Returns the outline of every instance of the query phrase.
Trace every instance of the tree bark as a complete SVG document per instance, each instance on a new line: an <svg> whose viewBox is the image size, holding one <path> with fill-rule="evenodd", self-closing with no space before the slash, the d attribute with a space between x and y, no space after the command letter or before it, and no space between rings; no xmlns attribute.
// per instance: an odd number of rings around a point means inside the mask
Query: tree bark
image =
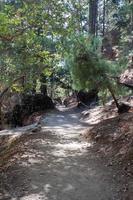
<svg viewBox="0 0 133 200"><path fill-rule="evenodd" d="M98 8L98 0L90 0L89 7L89 33L93 35L97 35L97 22Z"/></svg>
<svg viewBox="0 0 133 200"><path fill-rule="evenodd" d="M119 104L114 94L113 90L109 84L108 85L108 89L111 94L112 98L113 98L117 108L119 109Z"/></svg>
<svg viewBox="0 0 133 200"><path fill-rule="evenodd" d="M106 7L106 0L104 0L103 3L103 38L105 34L105 21Z"/></svg>
<svg viewBox="0 0 133 200"><path fill-rule="evenodd" d="M41 83L40 90L43 95L47 96L47 89L46 76L42 74L41 73L40 81Z"/></svg>

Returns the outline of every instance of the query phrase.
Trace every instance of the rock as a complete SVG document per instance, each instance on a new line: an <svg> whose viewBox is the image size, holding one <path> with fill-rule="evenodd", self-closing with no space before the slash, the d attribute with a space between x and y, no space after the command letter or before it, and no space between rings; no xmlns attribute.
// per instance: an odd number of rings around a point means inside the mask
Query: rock
<svg viewBox="0 0 133 200"><path fill-rule="evenodd" d="M133 89L133 56L132 56L129 61L128 67L129 68L125 70L121 75L119 79L119 83L124 85L132 89Z"/></svg>
<svg viewBox="0 0 133 200"><path fill-rule="evenodd" d="M6 121L7 123L12 125L13 127L22 126L25 118L30 116L31 115L36 112L43 111L47 109L54 109L54 104L51 99L51 98L45 95L41 94L34 94L30 95L28 94L24 94L22 98L20 106L19 104L15 105L12 111L5 114Z"/></svg>

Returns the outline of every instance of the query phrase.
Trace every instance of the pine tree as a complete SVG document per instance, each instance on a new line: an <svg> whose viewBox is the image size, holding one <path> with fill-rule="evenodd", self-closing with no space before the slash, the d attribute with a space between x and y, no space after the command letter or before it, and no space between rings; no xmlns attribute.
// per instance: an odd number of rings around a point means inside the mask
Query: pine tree
<svg viewBox="0 0 133 200"><path fill-rule="evenodd" d="M72 67L72 73L73 81L75 89L82 90L80 89L87 90L88 90L96 88L100 91L104 91L108 89L112 97L113 98L117 108L118 108L118 112L122 112L126 111L127 107L126 108L125 104L123 109L123 105L119 104L117 99L115 95L115 86L116 86L115 82L110 79L111 76L116 75L116 70L119 70L113 64L102 58L102 54L100 53L99 42L98 38L91 36L90 38L82 36L75 41L74 42L73 47L71 52L69 55L69 65L71 69Z"/></svg>

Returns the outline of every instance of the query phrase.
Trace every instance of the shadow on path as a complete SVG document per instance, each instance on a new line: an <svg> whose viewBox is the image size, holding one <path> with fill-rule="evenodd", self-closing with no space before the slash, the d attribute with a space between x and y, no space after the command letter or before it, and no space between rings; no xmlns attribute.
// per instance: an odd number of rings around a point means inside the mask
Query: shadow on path
<svg viewBox="0 0 133 200"><path fill-rule="evenodd" d="M88 125L79 121L79 114L72 110L73 111L59 112L55 112L48 114L46 118L42 120L42 131L29 140L25 143L26 149L25 153L21 157L7 172L1 184L3 188L0 198L2 200L114 200L118 200L117 194L118 186L112 177L112 171L107 169L98 157L96 157L91 153L90 148L91 144L87 143L81 139L80 135L84 128Z"/></svg>

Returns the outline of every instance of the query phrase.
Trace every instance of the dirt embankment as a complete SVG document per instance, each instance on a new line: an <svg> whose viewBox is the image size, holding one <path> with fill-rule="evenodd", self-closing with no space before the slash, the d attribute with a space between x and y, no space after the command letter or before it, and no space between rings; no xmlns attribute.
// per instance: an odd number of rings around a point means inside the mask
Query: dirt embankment
<svg viewBox="0 0 133 200"><path fill-rule="evenodd" d="M118 115L116 110L114 106L111 104L112 105L107 105L104 107L98 107L94 109L88 111L88 113L83 113L82 119L90 124L90 127L86 130L84 135L87 140L93 142L93 150L94 150L99 153L103 156L107 157L107 159L109 163L109 165L119 165L122 169L126 170L126 171L129 176L133 176L133 114L132 109L127 113L123 113L125 114Z"/></svg>
<svg viewBox="0 0 133 200"><path fill-rule="evenodd" d="M106 155L107 155L111 156L113 160L115 159L119 160L124 161L124 160L128 162L128 161L132 162L133 160L133 113L128 113L117 116L113 118L104 120L105 121L100 122L93 127L92 129L88 130L87 129L86 135L85 133L87 139L93 141L95 146L97 146L98 150Z"/></svg>
<svg viewBox="0 0 133 200"><path fill-rule="evenodd" d="M23 155L24 149L25 151L24 147L24 143L27 139L27 137L24 133L24 135L8 135L0 136L0 171L5 171L8 167L12 165L13 161L14 163L17 158L18 160L18 158L22 153ZM28 138L29 139L31 135L29 135Z"/></svg>
<svg viewBox="0 0 133 200"><path fill-rule="evenodd" d="M129 113L125 113L120 115L117 114L117 110L115 109L114 105L107 105L104 107L98 107L94 109L92 109L82 114L82 120L87 122L90 126L85 132L84 135L85 139L89 142L93 142L93 146L91 148L94 153L99 154L102 158L107 160L107 166L110 167L114 167L114 168L118 173L116 177L113 178L116 178L117 176L118 182L122 183L123 187L121 192L124 193L124 200L128 200L132 199L133 195L133 115L132 108Z"/></svg>

